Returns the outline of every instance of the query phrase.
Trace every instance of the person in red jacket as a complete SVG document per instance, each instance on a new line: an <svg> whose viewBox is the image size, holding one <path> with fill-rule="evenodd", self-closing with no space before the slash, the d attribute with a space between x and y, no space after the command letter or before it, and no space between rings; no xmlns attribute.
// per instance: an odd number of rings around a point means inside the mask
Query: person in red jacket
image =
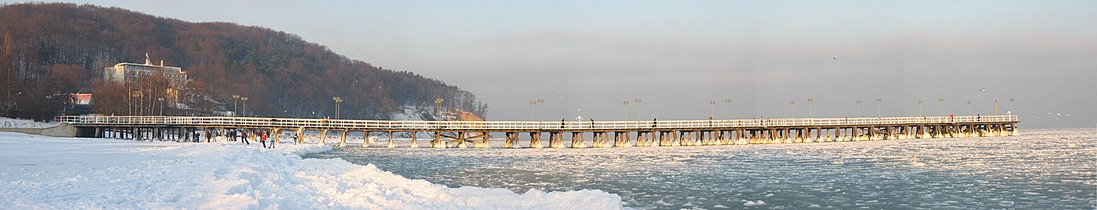
<svg viewBox="0 0 1097 210"><path fill-rule="evenodd" d="M259 134L260 141L262 144L263 148L267 148L266 142L267 140L267 135L265 131L259 131L258 136Z"/></svg>

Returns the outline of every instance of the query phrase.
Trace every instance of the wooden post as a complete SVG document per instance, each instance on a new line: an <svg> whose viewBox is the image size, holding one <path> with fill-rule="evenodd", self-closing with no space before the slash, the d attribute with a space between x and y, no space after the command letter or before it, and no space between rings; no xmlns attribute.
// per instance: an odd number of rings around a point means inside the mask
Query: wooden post
<svg viewBox="0 0 1097 210"><path fill-rule="evenodd" d="M303 135L304 131L304 127L298 127L295 132L296 140L295 139L295 144L303 144L304 142L304 137Z"/></svg>
<svg viewBox="0 0 1097 210"><path fill-rule="evenodd" d="M564 148L564 146L562 142L562 137L561 139L562 132L556 131L552 132L550 132L550 147L553 148Z"/></svg>
<svg viewBox="0 0 1097 210"><path fill-rule="evenodd" d="M345 130L341 130L341 137L339 146L341 147L345 147L347 142L347 138L346 138L348 130L344 129Z"/></svg>
<svg viewBox="0 0 1097 210"><path fill-rule="evenodd" d="M468 146L464 143L466 143L466 132L461 131L456 133L458 134L458 135L456 139L457 143L457 148L465 148Z"/></svg>
<svg viewBox="0 0 1097 210"><path fill-rule="evenodd" d="M515 132L506 132L505 135L505 141L504 148L514 148L517 138L517 133Z"/></svg>
<svg viewBox="0 0 1097 210"><path fill-rule="evenodd" d="M540 139L541 132L530 132L530 136L531 138L530 143L530 147L533 148L542 148L543 146Z"/></svg>
<svg viewBox="0 0 1097 210"><path fill-rule="evenodd" d="M439 131L435 131L434 134L433 139L431 142L431 148L447 148L447 146L445 142L441 140L441 132Z"/></svg>
<svg viewBox="0 0 1097 210"><path fill-rule="evenodd" d="M363 130L363 140L362 147L369 147L372 142L370 140L370 132L365 130Z"/></svg>
<svg viewBox="0 0 1097 210"><path fill-rule="evenodd" d="M482 132L481 136L482 140L481 142L475 145L478 148L489 148L490 146L489 142L490 138L489 132Z"/></svg>
<svg viewBox="0 0 1097 210"><path fill-rule="evenodd" d="M393 131L389 131L388 134L388 142L387 147L390 148L394 148L397 146L394 144L393 137Z"/></svg>

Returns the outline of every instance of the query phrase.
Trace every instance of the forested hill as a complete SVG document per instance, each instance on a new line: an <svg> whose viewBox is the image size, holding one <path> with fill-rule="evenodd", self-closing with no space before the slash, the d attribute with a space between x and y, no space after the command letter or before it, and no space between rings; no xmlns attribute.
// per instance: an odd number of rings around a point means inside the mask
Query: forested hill
<svg viewBox="0 0 1097 210"><path fill-rule="evenodd" d="M215 102L227 103L230 111L233 103L232 95L248 96L248 111L259 116L317 117L331 116L334 111L332 96L342 96L341 114L344 118L367 119L383 119L400 111L401 106L435 106L435 98L444 98L442 106L471 112L484 116L487 108L471 93L437 80L406 71L394 71L342 56L321 45L310 43L293 34L265 28L218 22L195 23L154 16L124 9L84 5L49 3L4 5L0 6L0 88L0 105L9 109L7 115L50 116L60 112L61 107L43 99L50 95L103 90L99 72L104 68L120 62L143 63L147 51L156 65L163 59L165 65L182 67L192 81L188 85L197 90L206 90ZM125 114L124 98L103 93L95 95L96 111L105 114Z"/></svg>

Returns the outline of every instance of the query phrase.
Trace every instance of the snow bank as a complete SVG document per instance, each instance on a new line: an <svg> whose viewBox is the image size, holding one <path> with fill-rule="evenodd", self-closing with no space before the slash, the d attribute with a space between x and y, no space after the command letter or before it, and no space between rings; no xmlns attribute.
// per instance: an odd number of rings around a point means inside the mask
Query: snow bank
<svg viewBox="0 0 1097 210"><path fill-rule="evenodd" d="M619 196L595 190L560 192L545 192L534 190L520 194L508 190L471 187L450 188L420 180L411 180L379 169L371 165L361 166L338 159L302 159L298 155L331 150L329 146L280 144L277 149L263 149L255 145L223 144L158 143L95 139L59 138L0 132L0 186L0 206L13 209L65 208L120 209L152 208L219 209L283 209L602 209L621 209L623 205Z"/></svg>
<svg viewBox="0 0 1097 210"><path fill-rule="evenodd" d="M14 119L10 118L0 117L0 128L47 128L56 126L59 123L55 122L36 122L32 120L20 119Z"/></svg>

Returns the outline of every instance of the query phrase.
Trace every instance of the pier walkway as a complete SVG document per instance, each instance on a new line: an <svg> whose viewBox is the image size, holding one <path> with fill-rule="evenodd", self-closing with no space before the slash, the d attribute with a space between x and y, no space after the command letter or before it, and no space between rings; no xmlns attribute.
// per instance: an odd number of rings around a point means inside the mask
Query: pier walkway
<svg viewBox="0 0 1097 210"><path fill-rule="evenodd" d="M954 116L855 118L783 118L761 119L625 121L411 121L232 117L142 116L61 116L56 119L77 128L79 137L118 138L138 140L147 139L173 139L179 141L199 141L204 137L223 136L231 132L260 130L270 133L275 142L282 135L293 135L298 143L304 143L305 131L320 131L320 142L324 144L329 132L339 132L339 146L346 146L348 132L362 132L361 146L370 146L369 133L388 133L388 147L395 147L393 133L410 133L412 147L418 147L417 133L431 133L430 147L438 148L459 147L488 147L492 133L504 133L504 147L511 148L521 147L542 148L542 134L548 133L548 146L555 148L586 148L584 137L591 137L591 147L676 146L793 143L973 137L1016 135L1019 118L1015 115L994 115L989 116ZM520 144L520 134L528 134L528 144ZM564 134L571 134L570 143L564 140Z"/></svg>

